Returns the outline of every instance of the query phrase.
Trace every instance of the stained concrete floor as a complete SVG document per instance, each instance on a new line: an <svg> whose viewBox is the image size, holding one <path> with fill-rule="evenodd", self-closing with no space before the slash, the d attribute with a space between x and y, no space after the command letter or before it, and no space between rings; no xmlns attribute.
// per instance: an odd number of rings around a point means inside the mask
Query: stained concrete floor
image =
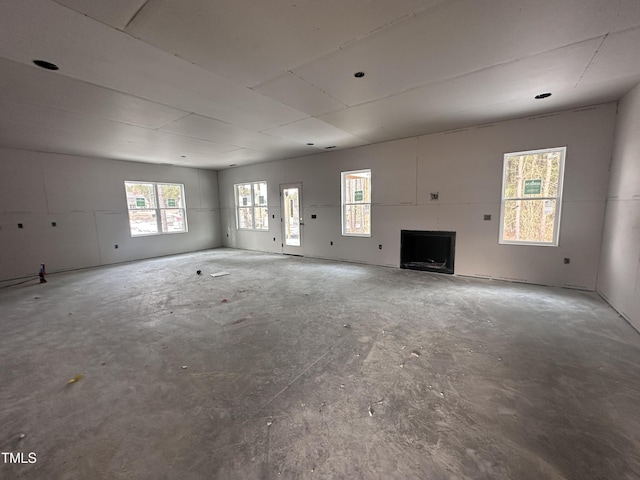
<svg viewBox="0 0 640 480"><path fill-rule="evenodd" d="M343 479L640 479L640 335L594 293L226 249L208 251L54 275L43 286L34 281L0 290L0 451L36 455L36 463L0 463L1 479ZM210 274L222 271L230 275L214 278ZM84 378L67 384L76 373Z"/></svg>

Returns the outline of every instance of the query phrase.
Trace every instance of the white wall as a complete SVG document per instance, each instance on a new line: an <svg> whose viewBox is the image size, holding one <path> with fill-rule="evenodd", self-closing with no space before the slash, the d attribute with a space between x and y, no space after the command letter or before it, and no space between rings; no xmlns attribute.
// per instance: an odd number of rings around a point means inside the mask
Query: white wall
<svg viewBox="0 0 640 480"><path fill-rule="evenodd" d="M226 246L274 252L281 252L279 183L303 182L304 247L302 253L311 256L398 267L400 258L400 233L401 229L448 230L457 231L455 269L457 274L595 290L615 122L616 104L598 106L378 144L298 158L219 171L223 241ZM563 208L559 247L498 245L503 153L559 146L567 146ZM373 224L372 238L342 238L340 224L340 171L372 168ZM266 232L236 231L233 184L266 179L269 189L270 231ZM439 201L431 201L428 193L438 191ZM483 214L492 214L492 221L483 221ZM570 264L563 264L564 257L570 257Z"/></svg>
<svg viewBox="0 0 640 480"><path fill-rule="evenodd" d="M108 264L216 247L221 245L217 176L217 172L204 170L4 149L0 149L0 280L15 278L37 274L40 263L45 263L49 272ZM189 232L185 233L132 238L130 234L124 180L169 181L184 184ZM17 223L22 223L25 228L17 229Z"/></svg>
<svg viewBox="0 0 640 480"><path fill-rule="evenodd" d="M610 185L607 199L602 251L597 288L598 292L635 327L640 331L640 84L625 96L619 103L618 117L615 135Z"/></svg>

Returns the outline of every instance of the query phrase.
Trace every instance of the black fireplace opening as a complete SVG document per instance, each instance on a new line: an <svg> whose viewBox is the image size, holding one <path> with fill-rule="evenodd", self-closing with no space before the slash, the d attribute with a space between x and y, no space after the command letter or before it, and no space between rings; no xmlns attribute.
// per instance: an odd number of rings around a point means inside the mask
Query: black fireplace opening
<svg viewBox="0 0 640 480"><path fill-rule="evenodd" d="M442 231L431 231L401 230L401 257L400 268L429 271L441 273L454 274L455 243L456 232Z"/></svg>

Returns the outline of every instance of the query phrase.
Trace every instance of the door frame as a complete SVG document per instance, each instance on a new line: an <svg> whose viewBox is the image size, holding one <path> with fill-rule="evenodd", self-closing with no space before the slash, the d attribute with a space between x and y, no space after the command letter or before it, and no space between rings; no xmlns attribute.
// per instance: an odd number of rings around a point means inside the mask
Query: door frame
<svg viewBox="0 0 640 480"><path fill-rule="evenodd" d="M280 184L280 195L281 227L281 240L282 238L281 246L283 254L302 256L304 251L304 223L302 195L302 182L290 182L292 183ZM299 231L300 245L298 246L286 245L285 239L286 239L285 225L286 223L284 218L285 214L285 205L284 190L290 188L298 188L299 216Z"/></svg>

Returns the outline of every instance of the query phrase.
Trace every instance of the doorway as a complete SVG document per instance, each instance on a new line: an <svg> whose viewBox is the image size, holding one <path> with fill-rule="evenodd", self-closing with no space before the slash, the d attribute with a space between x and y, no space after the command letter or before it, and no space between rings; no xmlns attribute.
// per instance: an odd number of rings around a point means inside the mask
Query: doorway
<svg viewBox="0 0 640 480"><path fill-rule="evenodd" d="M303 255L303 227L304 225L302 211L302 183L293 183L291 184L285 184L280 186L282 214L282 236L283 240L282 247L283 254Z"/></svg>

